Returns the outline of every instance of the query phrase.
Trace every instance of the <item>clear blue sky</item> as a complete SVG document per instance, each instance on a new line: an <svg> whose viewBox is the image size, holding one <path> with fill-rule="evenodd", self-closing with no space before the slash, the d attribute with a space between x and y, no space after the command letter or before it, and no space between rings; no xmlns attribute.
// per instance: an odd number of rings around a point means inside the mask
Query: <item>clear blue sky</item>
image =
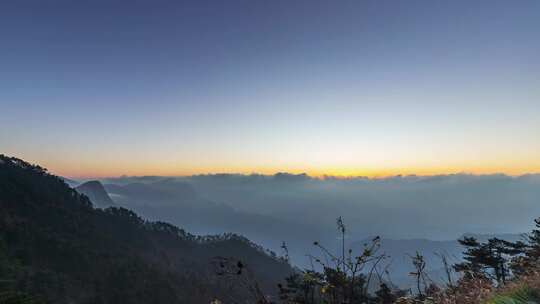
<svg viewBox="0 0 540 304"><path fill-rule="evenodd" d="M270 172L283 171L346 175L382 175L403 173L500 172L515 174L540 171L540 0L510 1L381 1L293 1L236 1L90 1L22 0L0 2L0 152L43 164L56 173L71 176L94 176L158 174L175 175L210 172Z"/></svg>

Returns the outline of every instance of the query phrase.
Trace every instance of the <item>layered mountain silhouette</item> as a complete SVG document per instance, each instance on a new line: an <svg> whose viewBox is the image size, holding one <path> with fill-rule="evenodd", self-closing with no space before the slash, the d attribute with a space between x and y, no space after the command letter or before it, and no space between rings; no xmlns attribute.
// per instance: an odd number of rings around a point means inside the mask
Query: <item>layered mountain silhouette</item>
<svg viewBox="0 0 540 304"><path fill-rule="evenodd" d="M377 179L360 178L342 179L327 178L319 179L300 174L279 173L274 175L215 174L173 178L156 176L111 178L104 181L106 189L117 204L134 210L148 218L165 220L188 228L199 233L214 233L222 231L229 231L244 235L271 250L279 252L283 240L287 243L292 264L306 269L311 266L306 254L318 253L312 242L317 241L335 251L339 245L335 219L343 215L347 229L347 243L360 250L359 244L376 234L383 238L382 249L392 256L392 274L395 283L401 286L408 286L411 281L410 273L412 265L410 257L418 251L426 256L428 269L433 272L434 279L438 276L443 263L435 253L449 252L453 263L459 261L463 249L456 241L465 231L501 233L527 231L533 218L540 214L540 207L536 202L540 189L536 175L517 177L498 175L477 176L464 174L437 176L400 176Z"/></svg>
<svg viewBox="0 0 540 304"><path fill-rule="evenodd" d="M447 254L450 262L454 263L460 260L463 249L456 240L465 231L475 231L498 230L483 228L486 219L480 217L481 213L470 209L487 200L493 208L485 211L505 222L513 222L517 212L522 217L521 212L507 206L505 202L510 199L519 203L524 211L536 209L529 206L538 192L537 181L530 176L515 178L504 176L472 176L466 175L423 177L413 176L371 180L367 179L315 179L303 174L299 175L281 173L273 175L235 175L227 174L205 175L177 178L153 176L147 177L124 177L106 180L105 188L117 204L134 210L148 218L168 221L201 233L213 233L221 231L229 231L241 234L272 250L279 251L283 240L287 243L292 264L304 268L312 267L306 254L317 254L312 242L317 241L335 251L339 243L334 219L343 214L347 228L347 241L356 252L360 251L363 240L375 235L381 235L383 240L381 250L391 256L392 264L390 268L393 282L402 287L409 287L413 280L409 274L413 269L410 256L415 255L416 251L424 255L433 280L443 278L442 262L438 254ZM401 235L420 230L427 236L422 238ZM514 240L518 233L498 236L503 239ZM455 232L451 237L446 237L449 233L440 229L442 225ZM491 194L502 189L514 189L508 193ZM525 224L512 229L525 231L529 228ZM471 210L458 216L458 209ZM476 235L482 241L488 236ZM534 217L537 212L530 212L529 216ZM462 217L470 220L465 225ZM468 204L461 203L462 197Z"/></svg>
<svg viewBox="0 0 540 304"><path fill-rule="evenodd" d="M264 293L270 295L275 294L275 284L292 272L291 266L282 260L269 254L264 249L241 236L230 234L211 236L195 236L175 226L162 222L153 222L145 220L132 211L122 208L95 209L89 197L69 187L61 178L47 173L45 169L18 159L0 155L0 265L2 282L10 282L15 289L52 303L207 303L216 298L239 302L250 301L249 289L235 281L245 274L250 276L249 282L256 282ZM227 278L217 276L215 259L230 259L242 266L239 277ZM97 183L91 183L83 188L98 189Z"/></svg>
<svg viewBox="0 0 540 304"><path fill-rule="evenodd" d="M297 266L308 266L301 263L305 257L315 239L321 239L323 234L333 232L304 225L297 221L257 213L238 210L225 203L210 200L201 195L187 182L168 179L157 180L153 178L144 183L139 179L130 180L130 182L114 184L108 183L104 184L105 189L118 206L126 207L135 211L146 218L169 222L179 225L199 234L213 234L225 231L244 235L255 242L275 251L279 251L283 241L291 245L291 253Z"/></svg>
<svg viewBox="0 0 540 304"><path fill-rule="evenodd" d="M104 185L97 181L90 181L71 189L64 179L49 174L42 168L15 158L0 156L0 261L22 266L12 271L15 281L25 286L24 289L64 304L67 296L77 298L83 304L91 298L78 298L76 294L60 296L33 276L44 271L47 282L58 280L55 289L65 284L75 284L74 291L83 290L87 280L95 281L87 293L98 294L105 284L110 284L125 296L128 288L103 281L115 267L129 260L160 282L158 286L174 291L167 302L198 303L187 291L177 290L179 286L198 286L197 300L228 295L227 287L213 277L210 262L216 255L241 259L254 270L266 292L271 294L276 283L283 279L292 269L272 252L264 250L239 234L275 250L286 240L292 262L301 267L309 267L304 261L306 254L314 253L313 241L320 241L333 250L339 242L334 228L326 223L306 222L321 210L329 210L329 220L333 219L328 205L322 203L322 199L329 199L334 209L353 210L357 208L337 195L355 195L368 201L366 181L314 180L305 175L245 176L219 175L184 178L138 177L107 180ZM460 261L462 249L455 240L401 239L382 237L381 250L393 259L389 268L393 283L402 287L410 286L411 256L418 251L426 258L431 278L436 280L443 275L441 261L437 254L447 254L452 263ZM406 196L414 189L423 189L427 183L433 189L461 186L463 177L412 178L404 181L400 178L369 182L370 191L377 189L377 195L388 196L386 188L399 186L401 196ZM527 201L538 181L529 176L513 179L498 176L481 178L481 185L508 183L523 190L522 200ZM348 242L355 252L360 252L363 241L358 241L355 227L374 228L357 219L351 222ZM236 233L211 237L197 237L162 221L170 222L200 234L227 232ZM386 213L381 213L381 223L394 223L391 206L383 206ZM80 278L79 270L71 256L80 258L85 274ZM276 210L271 213L256 207L263 202ZM520 238L516 233L496 237L511 240ZM349 212L346 218L363 216L357 213ZM478 239L483 240L494 235L475 235ZM144 286L136 286L136 290L144 293ZM111 260L113 256L123 262L119 264ZM112 205L118 208L97 209ZM142 219L138 214L147 219L159 221L151 222ZM103 275L96 273L97 268L103 270ZM92 303L105 303L92 298ZM247 296L239 291L237 296ZM172 279L164 273L172 273ZM66 251L70 256L63 259ZM467 177L477 182L478 178Z"/></svg>

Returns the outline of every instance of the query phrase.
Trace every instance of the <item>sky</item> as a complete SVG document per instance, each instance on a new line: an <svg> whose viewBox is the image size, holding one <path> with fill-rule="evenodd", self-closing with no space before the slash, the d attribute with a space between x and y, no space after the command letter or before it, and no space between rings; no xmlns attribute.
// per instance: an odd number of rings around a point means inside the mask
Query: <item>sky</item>
<svg viewBox="0 0 540 304"><path fill-rule="evenodd" d="M70 177L99 177L124 175L183 175L219 172L251 173L306 172L312 175L350 175L383 176L398 174L491 173L499 172L515 175L540 172L540 0L502 1L494 0L416 1L357 0L351 1L294 0L168 1L126 1L22 0L0 2L0 152L45 166L55 173Z"/></svg>

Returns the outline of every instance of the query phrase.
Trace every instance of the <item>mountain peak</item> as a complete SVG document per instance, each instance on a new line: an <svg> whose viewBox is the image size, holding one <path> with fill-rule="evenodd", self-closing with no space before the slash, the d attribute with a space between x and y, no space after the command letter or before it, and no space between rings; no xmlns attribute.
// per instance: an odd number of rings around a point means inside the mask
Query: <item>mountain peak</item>
<svg viewBox="0 0 540 304"><path fill-rule="evenodd" d="M78 192L87 196L96 207L108 207L116 204L114 202L107 193L103 185L98 180L92 180L94 181L89 181L82 184L74 188Z"/></svg>

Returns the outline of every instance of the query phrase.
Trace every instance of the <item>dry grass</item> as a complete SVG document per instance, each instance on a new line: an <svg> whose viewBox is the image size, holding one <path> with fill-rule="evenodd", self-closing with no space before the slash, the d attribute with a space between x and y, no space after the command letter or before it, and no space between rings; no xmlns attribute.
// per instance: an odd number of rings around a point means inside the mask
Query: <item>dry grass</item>
<svg viewBox="0 0 540 304"><path fill-rule="evenodd" d="M494 287L489 280L480 277L474 278L464 278L460 280L456 286L441 290L429 295L427 299L420 301L409 298L401 298L395 304L487 304L521 304L538 303L540 292L540 271L535 270L521 276L501 287Z"/></svg>

